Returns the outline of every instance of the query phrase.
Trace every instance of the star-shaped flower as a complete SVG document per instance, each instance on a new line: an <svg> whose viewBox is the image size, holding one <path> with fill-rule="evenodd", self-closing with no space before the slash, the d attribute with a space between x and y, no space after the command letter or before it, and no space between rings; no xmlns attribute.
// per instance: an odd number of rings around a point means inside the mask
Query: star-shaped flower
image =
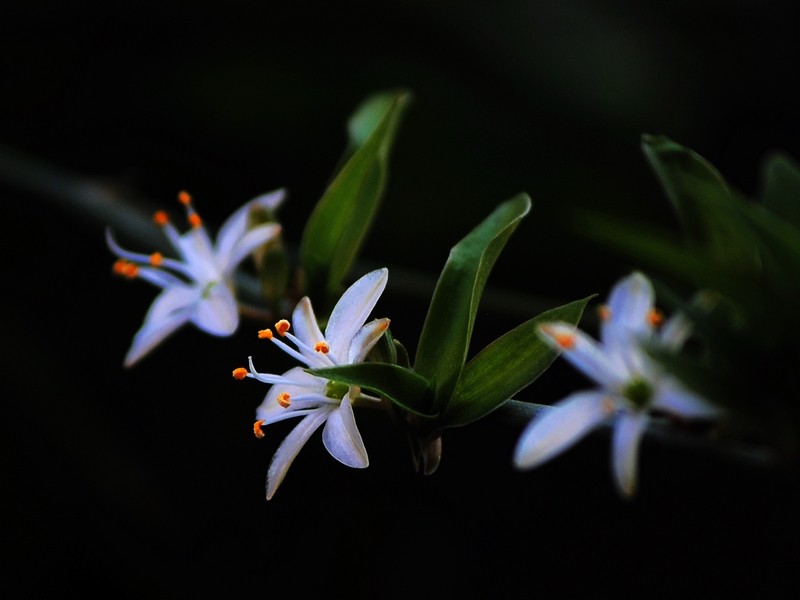
<svg viewBox="0 0 800 600"><path fill-rule="evenodd" d="M601 344L566 323L550 323L540 327L541 336L578 369L598 384L599 389L572 394L535 418L527 427L518 441L514 457L515 466L522 469L533 468L564 451L593 429L608 419L613 419L612 468L617 486L623 496L632 496L636 489L638 448L649 419L649 412L654 409L688 418L712 418L721 415L721 410L687 388L675 377L668 373L644 351L649 342L676 353L690 334L690 325L685 316L678 314L662 325L663 317L654 307L654 291L648 279L640 273L634 273L619 282L613 289L607 305L601 308Z"/></svg>
<svg viewBox="0 0 800 600"><path fill-rule="evenodd" d="M355 468L368 467L367 453L354 419L353 404L378 404L380 400L361 393L360 388L314 376L297 366L280 376L256 372L251 357L249 361L250 372L243 368L235 369L232 375L238 379L250 377L273 385L258 410L254 431L258 437L263 437L262 426L289 418L303 417L277 450L269 467L267 481L267 500L271 499L295 457L313 433L324 423L323 442L330 454L345 465ZM386 285L389 270L381 269L367 274L354 283L342 296L331 313L324 336L318 327L311 303L307 297L299 302L292 315L293 324L283 320L274 325L278 335L291 341L296 349L275 337L270 329L259 331L259 337L271 340L283 350L310 368L321 368L362 362L390 324L388 319L377 319L365 324ZM295 335L287 331L293 326Z"/></svg>
<svg viewBox="0 0 800 600"><path fill-rule="evenodd" d="M237 303L233 292L232 276L235 269L244 258L259 246L279 235L280 225L267 223L248 230L248 218L251 210L259 207L273 212L283 200L284 190L279 190L255 198L234 212L221 227L214 246L200 218L192 207L191 196L182 191L177 198L185 205L191 230L181 235L163 212L157 212L154 219L161 226L181 260L166 258L157 252L151 255L128 252L117 244L109 229L106 233L107 244L119 258L114 267L115 273L131 278L138 277L164 289L151 306L140 329L135 336L124 362L127 367L132 365L178 328L190 321L205 332L218 336L229 336L236 330L239 321Z"/></svg>

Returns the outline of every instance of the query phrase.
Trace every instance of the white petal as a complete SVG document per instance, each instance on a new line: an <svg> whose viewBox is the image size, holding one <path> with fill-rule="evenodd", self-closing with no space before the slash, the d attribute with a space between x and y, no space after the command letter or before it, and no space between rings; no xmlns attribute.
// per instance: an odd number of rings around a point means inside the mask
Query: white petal
<svg viewBox="0 0 800 600"><path fill-rule="evenodd" d="M652 332L652 325L649 318L654 305L654 293L652 285L646 277L637 271L618 282L612 290L608 300L609 318L601 322L600 339L613 356L625 356L634 340L648 340Z"/></svg>
<svg viewBox="0 0 800 600"><path fill-rule="evenodd" d="M261 195L246 203L234 212L223 224L217 235L216 252L217 257L225 260L220 264L227 264L232 254L232 250L247 231L249 213L251 209L261 207L274 211L282 201L285 195L285 190L281 189L276 191Z"/></svg>
<svg viewBox="0 0 800 600"><path fill-rule="evenodd" d="M221 252L217 252L217 263L224 277L230 274L239 264L245 257L258 247L277 236L281 232L281 227L276 224L267 224L253 229L249 231L242 237L237 242L231 249L230 252L225 254Z"/></svg>
<svg viewBox="0 0 800 600"><path fill-rule="evenodd" d="M624 497L630 497L635 493L637 480L637 471L638 453L642 435L648 423L648 417L646 413L638 411L634 412L625 412L618 417L614 428L612 446L612 468L616 484L619 491Z"/></svg>
<svg viewBox="0 0 800 600"><path fill-rule="evenodd" d="M673 377L665 375L660 382L653 401L653 408L657 408L676 415L691 418L718 418L725 412L701 396L688 389L679 381Z"/></svg>
<svg viewBox="0 0 800 600"><path fill-rule="evenodd" d="M326 340L318 326L312 306L308 297L304 297L299 301L294 310L292 316L292 326L294 330L295 336L307 346L313 348L316 343Z"/></svg>
<svg viewBox="0 0 800 600"><path fill-rule="evenodd" d="M321 378L315 377L307 373L301 367L295 367L284 373L283 377L295 381L298 385L282 384L276 384L271 387L262 403L256 411L256 419L264 420L267 424L281 419L283 414L292 410L291 397L316 393L323 397L327 381ZM290 408L284 408L276 401L280 393L287 393L290 397Z"/></svg>
<svg viewBox="0 0 800 600"><path fill-rule="evenodd" d="M272 459L268 472L266 488L266 494L267 500L271 499L284 478L289 467L303 446L318 427L327 419L332 410L325 406L315 411L303 418L281 444Z"/></svg>
<svg viewBox="0 0 800 600"><path fill-rule="evenodd" d="M197 327L210 334L220 336L227 336L234 333L238 325L238 310L235 298L226 285L219 283L206 290L203 297L196 303L191 319Z"/></svg>
<svg viewBox="0 0 800 600"><path fill-rule="evenodd" d="M355 422L353 411L348 394L346 394L341 403L329 416L323 431L323 442L326 448L332 456L342 463L353 468L366 468L369 463L367 453Z"/></svg>
<svg viewBox="0 0 800 600"><path fill-rule="evenodd" d="M583 373L601 385L609 389L616 389L630 378L630 374L624 364L618 361L603 347L590 337L573 326L562 322L542 324L539 329L540 334L553 348L562 352L562 356ZM559 342L572 336L572 345L565 348Z"/></svg>
<svg viewBox="0 0 800 600"><path fill-rule="evenodd" d="M325 334L335 360L341 364L348 358L350 344L357 331L363 326L378 300L385 287L388 277L388 271L386 268L367 273L346 290L332 311Z"/></svg>
<svg viewBox="0 0 800 600"><path fill-rule="evenodd" d="M174 313L188 311L194 304L199 296L197 288L182 284L178 284L164 289L156 298L149 309L145 319L145 323L162 321L168 318Z"/></svg>
<svg viewBox="0 0 800 600"><path fill-rule="evenodd" d="M389 326L390 321L387 317L383 319L376 319L365 325L356 333L350 346L349 352L348 363L353 364L363 362L368 354Z"/></svg>
<svg viewBox="0 0 800 600"><path fill-rule="evenodd" d="M524 469L532 468L552 458L570 447L613 413L616 403L612 398L602 392L581 392L570 395L533 419L523 432L517 444L514 455L514 463L517 468Z"/></svg>
<svg viewBox="0 0 800 600"><path fill-rule="evenodd" d="M219 271L211 244L206 231L203 227L197 227L182 235L178 241L180 252L183 257L192 276L197 282L202 284L222 279Z"/></svg>
<svg viewBox="0 0 800 600"><path fill-rule="evenodd" d="M163 315L158 318L151 318L148 314L148 319L135 336L132 344L124 360L124 366L129 367L139 360L169 335L189 320L189 310L181 310Z"/></svg>

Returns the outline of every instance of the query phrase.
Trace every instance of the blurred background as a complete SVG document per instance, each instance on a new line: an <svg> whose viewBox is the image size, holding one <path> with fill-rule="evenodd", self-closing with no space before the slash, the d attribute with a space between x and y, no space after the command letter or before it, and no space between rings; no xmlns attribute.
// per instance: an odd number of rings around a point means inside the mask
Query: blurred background
<svg viewBox="0 0 800 600"><path fill-rule="evenodd" d="M515 473L509 462L518 431L492 419L445 433L442 467L428 479L413 474L407 443L382 414L357 414L372 465L365 471L348 470L327 455L317 434L302 451L273 501L264 500L264 480L271 455L294 423L271 425L263 441L251 436L253 413L267 386L229 377L252 354L265 371L280 372L291 365L253 335L260 324L244 321L235 336L220 340L186 327L129 371L121 361L156 291L146 284L112 278L102 222L13 179L7 167L23 153L45 175L55 167L109 186L121 194L173 210L176 191L189 189L205 222L218 225L232 210L259 193L285 186L290 196L280 213L289 245L298 246L303 225L345 148L345 119L369 93L403 86L414 92L392 156L388 191L362 258L380 267L405 267L435 278L451 247L501 201L526 190L534 205L501 257L489 284L502 295L525 294L531 307L499 314L483 309L475 325L475 350L545 307L606 291L636 265L572 234L574 208L590 208L677 229L677 223L638 146L641 133L664 134L703 155L747 195L757 193L761 157L776 147L800 158L799 95L793 74L799 46L789 2L765 1L506 0L497 2L397 0L390 2L283 3L233 1L140 2L100 8L93 2L6 2L0 12L0 145L3 170L2 302L3 536L11 555L4 587L18 596L100 590L122 597L187 596L223 586L229 595L269 593L286 587L300 595L418 598L467 593L505 597L548 591L663 596L681 593L763 591L791 583L797 564L797 481L775 471L649 442L642 448L639 497L628 504L617 499L610 474L608 438L598 434L534 473ZM395 289L380 301L375 315L391 317L394 335L414 350L429 298ZM519 398L548 404L585 384L577 374L558 363ZM133 239L120 239L130 249L151 252Z"/></svg>

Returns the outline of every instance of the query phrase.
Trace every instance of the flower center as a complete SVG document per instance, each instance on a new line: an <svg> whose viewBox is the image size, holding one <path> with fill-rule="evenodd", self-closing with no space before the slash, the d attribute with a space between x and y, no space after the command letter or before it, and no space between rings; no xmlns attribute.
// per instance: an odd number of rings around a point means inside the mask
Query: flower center
<svg viewBox="0 0 800 600"><path fill-rule="evenodd" d="M652 399L654 392L653 386L646 380L641 378L637 378L630 381L622 390L622 395L631 402L638 408L643 408L647 407Z"/></svg>
<svg viewBox="0 0 800 600"><path fill-rule="evenodd" d="M204 299L208 299L210 296L211 289L216 286L219 282L213 281L208 283L207 283L204 287L201 293L201 297Z"/></svg>
<svg viewBox="0 0 800 600"><path fill-rule="evenodd" d="M349 385L344 383L334 381L330 380L325 387L325 397L338 400L342 400L349 390Z"/></svg>

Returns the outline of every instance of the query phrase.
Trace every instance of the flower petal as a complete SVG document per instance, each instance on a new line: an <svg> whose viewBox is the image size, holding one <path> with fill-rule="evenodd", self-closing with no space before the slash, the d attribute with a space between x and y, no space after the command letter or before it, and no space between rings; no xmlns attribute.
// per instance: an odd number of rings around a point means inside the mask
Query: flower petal
<svg viewBox="0 0 800 600"><path fill-rule="evenodd" d="M367 355L387 329L390 323L388 318L374 320L362 327L355 335L350 345L349 351L348 364L354 364L359 363L364 361Z"/></svg>
<svg viewBox="0 0 800 600"><path fill-rule="evenodd" d="M326 339L330 346L334 359L341 364L348 358L350 344L357 331L363 326L378 300L385 287L388 277L388 269L385 268L367 273L346 290L332 311L325 333Z"/></svg>
<svg viewBox="0 0 800 600"><path fill-rule="evenodd" d="M251 209L260 207L272 211L278 207L285 197L285 190L281 189L261 195L247 202L233 213L223 224L218 233L216 244L216 255L221 264L229 263L233 248L245 234L247 230L249 213Z"/></svg>
<svg viewBox="0 0 800 600"><path fill-rule="evenodd" d="M174 331L186 323L190 317L190 312L187 308L162 314L155 318L149 313L142 328L135 335L131 346L124 360L124 366L129 367L139 360Z"/></svg>
<svg viewBox="0 0 800 600"><path fill-rule="evenodd" d="M294 310L292 316L292 325L296 337L307 346L313 348L317 343L326 340L318 326L311 302L308 297L304 297L299 301Z"/></svg>
<svg viewBox="0 0 800 600"><path fill-rule="evenodd" d="M285 476L291 464L303 446L314 432L328 417L332 409L325 406L309 414L298 423L281 444L272 459L268 472L266 487L266 494L267 500L271 499Z"/></svg>
<svg viewBox="0 0 800 600"><path fill-rule="evenodd" d="M151 305L145 318L145 324L165 320L175 313L180 312L188 312L189 310L197 300L199 296L197 288L183 284L179 284L166 288L159 294Z"/></svg>
<svg viewBox="0 0 800 600"><path fill-rule="evenodd" d="M637 480L637 469L638 453L642 435L648 423L648 415L644 412L637 411L635 412L623 412L618 418L615 424L612 443L612 468L618 491L625 497L630 497L635 493Z"/></svg>
<svg viewBox="0 0 800 600"><path fill-rule="evenodd" d="M249 231L242 237L237 242L229 252L225 253L218 251L216 260L222 274L223 278L227 277L239 264L244 258L254 250L261 245L277 236L281 230L280 224L266 224L253 229Z"/></svg>
<svg viewBox="0 0 800 600"><path fill-rule="evenodd" d="M202 284L221 280L221 275L218 268L211 244L205 229L201 226L188 231L179 238L179 250L185 261L193 279Z"/></svg>
<svg viewBox="0 0 800 600"><path fill-rule="evenodd" d="M583 373L604 387L614 390L629 379L630 375L624 364L612 356L592 338L573 326L562 322L542 324L538 330L543 339L556 350L562 351L562 356Z"/></svg>
<svg viewBox="0 0 800 600"><path fill-rule="evenodd" d="M680 381L673 377L666 375L661 379L652 404L653 408L657 408L676 415L691 418L718 418L725 412L704 398L685 387Z"/></svg>
<svg viewBox="0 0 800 600"><path fill-rule="evenodd" d="M517 468L524 469L532 468L552 458L570 447L590 431L599 425L612 414L616 407L614 399L601 392L580 392L571 395L557 403L550 409L533 419L523 432L517 444L514 455L514 463Z"/></svg>
<svg viewBox="0 0 800 600"><path fill-rule="evenodd" d="M356 425L353 412L348 393L344 396L339 407L330 413L323 432L323 443L331 455L342 463L353 468L366 468L369 463L367 453L361 436Z"/></svg>
<svg viewBox="0 0 800 600"><path fill-rule="evenodd" d="M604 346L608 348L611 356L627 358L633 343L637 341L648 340L652 332L652 325L650 321L650 314L653 308L655 299L652 285L646 277L638 272L634 273L618 282L612 290L608 301L609 317L601 323L600 338Z"/></svg>
<svg viewBox="0 0 800 600"><path fill-rule="evenodd" d="M256 420L264 420L266 424L282 419L284 414L293 410L291 403L291 397L317 393L321 398L321 402L325 400L324 394L327 381L321 378L312 376L299 367L295 367L284 373L283 377L294 381L297 385L285 384L274 384L267 393L264 400L257 410L256 415ZM284 408L278 403L277 398L282 392L290 395L290 404L288 408Z"/></svg>
<svg viewBox="0 0 800 600"><path fill-rule="evenodd" d="M233 294L225 284L219 283L203 291L200 298L196 303L191 318L192 322L198 327L209 334L220 336L227 336L234 333L238 325L238 308Z"/></svg>
<svg viewBox="0 0 800 600"><path fill-rule="evenodd" d="M689 318L682 312L677 312L669 319L664 324L660 332L659 341L662 346L667 349L675 352L679 351L691 333L693 324Z"/></svg>

